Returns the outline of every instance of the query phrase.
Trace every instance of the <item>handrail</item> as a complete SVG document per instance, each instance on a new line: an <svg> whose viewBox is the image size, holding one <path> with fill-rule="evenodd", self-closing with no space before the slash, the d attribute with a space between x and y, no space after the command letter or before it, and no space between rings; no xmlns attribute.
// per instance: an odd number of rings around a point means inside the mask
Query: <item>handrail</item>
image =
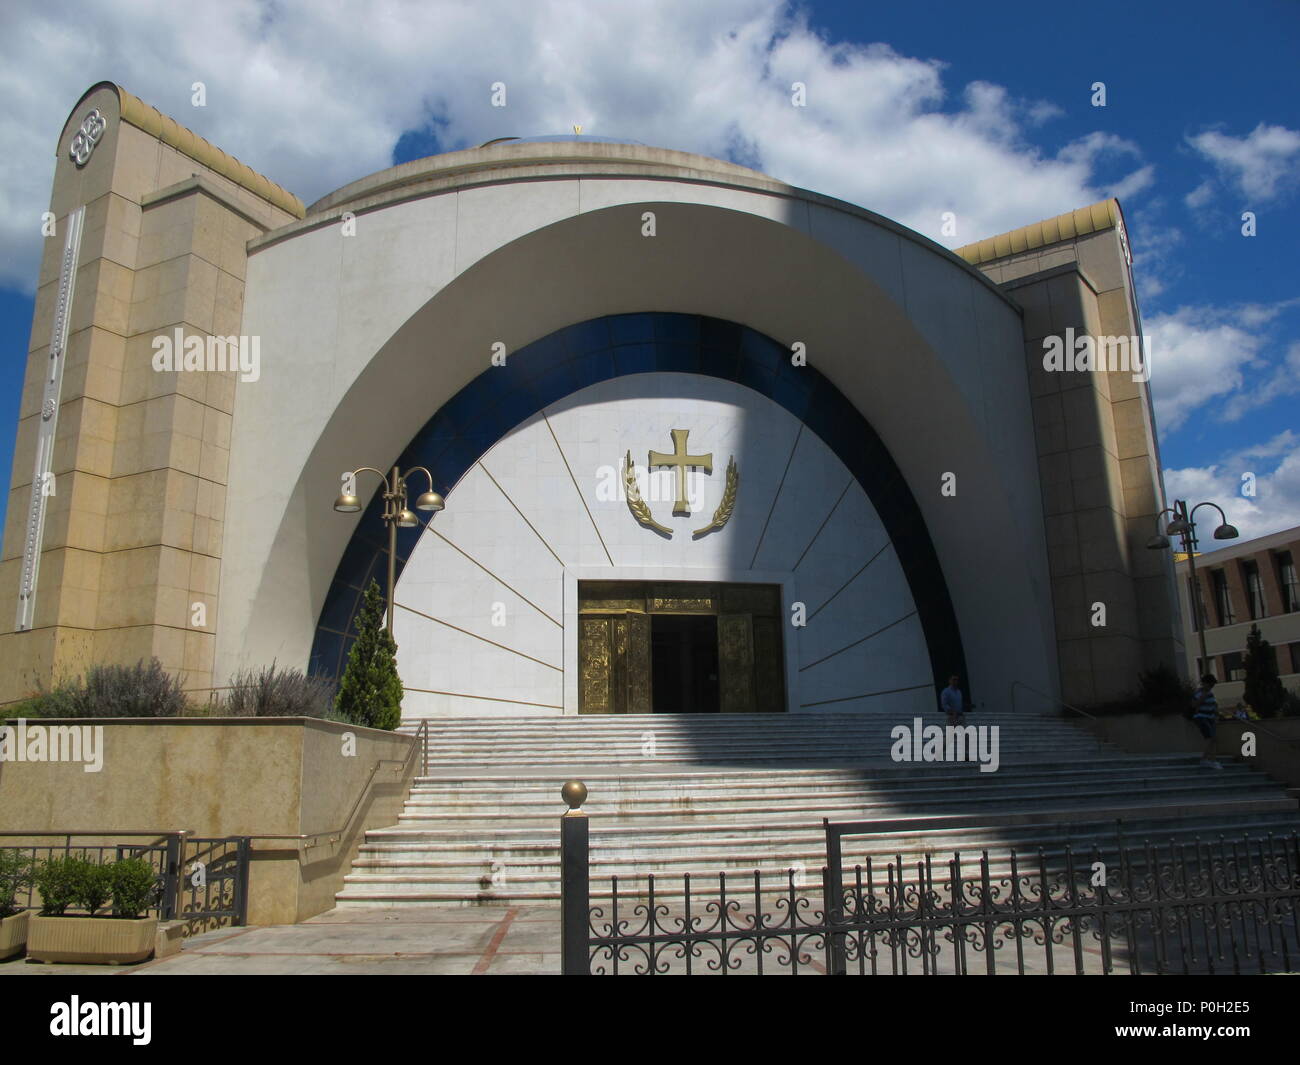
<svg viewBox="0 0 1300 1065"><path fill-rule="evenodd" d="M1262 727L1258 720L1244 719L1230 716L1226 718L1220 718L1220 722L1228 724L1235 723L1247 726L1270 737L1287 746L1300 750L1300 742L1291 739L1280 735Z"/></svg>
<svg viewBox="0 0 1300 1065"><path fill-rule="evenodd" d="M1219 720L1224 723L1236 723L1247 726L1289 747L1300 750L1300 742L1280 735L1265 728L1258 720L1244 719L1231 716L1225 717L1220 716ZM1079 714L1100 725L1102 719L1064 701L1037 690L1023 681L1017 680L1012 683L1010 693L1013 713L1015 709L1015 691L1017 687L1023 687L1037 694Z"/></svg>
<svg viewBox="0 0 1300 1065"><path fill-rule="evenodd" d="M105 830L45 831L0 830L0 836L45 837L108 836L151 836L155 837L194 836L194 830L132 830L106 829Z"/></svg>
<svg viewBox="0 0 1300 1065"><path fill-rule="evenodd" d="M1043 692L1020 680L1012 681L1010 692L1011 710L1015 712L1015 693L1017 687L1023 687L1038 695L1077 713L1093 721L1099 721L1097 717L1077 707L1047 693Z"/></svg>
<svg viewBox="0 0 1300 1065"><path fill-rule="evenodd" d="M323 836L328 836L328 843L336 843L341 839L351 825L354 817L362 801L370 791L371 785L377 772L385 764L400 764L399 779L404 777L417 751L427 750L428 724L427 719L422 722L416 734L416 740L405 758L401 760L393 759L383 759L377 760L353 804L343 824L338 828L324 832L291 834L256 834L246 837L251 840L284 840L313 841L306 844L307 849L315 845L314 841Z"/></svg>

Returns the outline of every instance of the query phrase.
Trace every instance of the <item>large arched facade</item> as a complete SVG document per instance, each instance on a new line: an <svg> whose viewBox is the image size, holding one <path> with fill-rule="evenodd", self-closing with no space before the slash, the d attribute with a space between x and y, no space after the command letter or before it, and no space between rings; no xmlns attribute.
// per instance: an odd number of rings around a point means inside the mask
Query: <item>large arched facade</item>
<svg viewBox="0 0 1300 1065"><path fill-rule="evenodd" d="M245 329L263 336L263 370L258 387L242 389L234 426L225 536L242 544L223 565L216 673L256 660L303 663L331 672L346 641L346 591L382 530L371 513L348 519L330 510L342 470L410 461L421 435L482 389L496 396L497 422L475 428L444 457L437 474L446 489L509 429L539 409L538 396L504 387L512 365L545 364L546 338L582 336L622 316L657 312L667 321L726 323L737 352L748 336L756 358L736 361L731 379L752 390L743 374L770 374L770 399L808 427L855 476L897 544L928 646L929 676L966 664L970 687L998 698L1016 677L1049 691L1057 684L1051 598L1020 313L989 281L949 253L875 215L784 186L746 170L681 154L601 144L600 155L625 155L643 174L613 174L609 158L564 161L542 170L492 148L471 153L483 166L445 169L430 159L360 183L309 209L307 218L251 244ZM646 369L709 375L713 369L681 360L683 346L641 346ZM590 384L567 366L546 403ZM854 434L877 442L897 474L869 462ZM800 390L825 398L800 410ZM492 354L509 351L506 367L492 369ZM412 530L398 548L404 559L416 538ZM667 437L640 446L667 449ZM796 345L808 365L791 363Z"/></svg>

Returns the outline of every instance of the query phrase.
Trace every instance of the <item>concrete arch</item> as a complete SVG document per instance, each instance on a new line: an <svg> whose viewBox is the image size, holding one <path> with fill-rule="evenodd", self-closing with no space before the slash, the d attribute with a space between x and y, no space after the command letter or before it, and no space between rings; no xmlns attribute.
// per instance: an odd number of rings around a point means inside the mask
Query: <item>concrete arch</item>
<svg viewBox="0 0 1300 1065"><path fill-rule="evenodd" d="M482 373L496 340L515 351L565 326L614 314L653 310L708 316L741 324L787 345L802 341L812 364L877 432L913 493L932 539L969 659L972 685L1000 698L1014 675L1047 689L1056 687L1053 623L1023 345L1017 313L965 265L883 225L819 204L756 197L769 217L715 204L644 200L557 216L483 254L423 304L372 353L336 353L329 382L311 355L311 336L287 344L281 362L268 349L264 374L271 386L238 398L230 484L250 486L228 500L226 533L252 542L238 567L223 570L217 675L253 660L305 665L327 588L356 522L330 512L341 470L392 462L436 409ZM344 274L300 301L267 295L246 313L246 330L275 332L275 315L301 322L310 304L347 314L349 286L364 290L364 279ZM256 425L282 414L300 423L279 452ZM267 249L310 257L311 244L294 251L303 234ZM656 213L656 237L640 235L644 212ZM941 477L956 474L957 495L940 495ZM482 203L473 224L492 228ZM424 211L436 196L403 206ZM997 581L1005 573L1025 574L1026 580Z"/></svg>

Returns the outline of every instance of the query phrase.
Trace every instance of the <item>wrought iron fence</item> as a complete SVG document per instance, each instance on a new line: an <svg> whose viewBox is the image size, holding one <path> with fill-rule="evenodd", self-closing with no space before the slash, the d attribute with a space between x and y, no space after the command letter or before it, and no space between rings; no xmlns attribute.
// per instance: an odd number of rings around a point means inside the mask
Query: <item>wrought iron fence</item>
<svg viewBox="0 0 1300 1065"><path fill-rule="evenodd" d="M249 837L195 838L184 832L115 832L40 833L11 831L0 833L0 838L58 839L48 843L0 844L0 849L21 853L35 864L52 858L73 856L101 865L125 858L141 858L153 865L157 878L155 901L147 912L164 920L185 920L184 935L227 925L246 924L249 851ZM16 902L32 909L40 905L39 893L31 882ZM81 843L73 841L116 836L144 837L148 842ZM74 905L69 912L79 912Z"/></svg>
<svg viewBox="0 0 1300 1065"><path fill-rule="evenodd" d="M825 866L812 884L798 872L671 878L649 876L633 884L612 877L608 889L586 882L586 818L562 818L564 877L564 972L602 974L733 973L856 974L1095 974L1287 972L1300 965L1300 835L1206 841L1044 847L941 857L869 859L850 868Z"/></svg>
<svg viewBox="0 0 1300 1065"><path fill-rule="evenodd" d="M24 855L35 865L52 858L75 857L100 865L128 858L139 858L149 862L157 876L156 902L146 912L156 916L163 916L167 908L165 892L173 849L170 840L149 844L118 843L106 845L73 844L70 837L65 836L62 844L41 844L17 846L4 846L0 848ZM31 908L41 905L34 883L28 881L25 892L15 899L17 905ZM71 912L84 912L73 904L67 908Z"/></svg>
<svg viewBox="0 0 1300 1065"><path fill-rule="evenodd" d="M243 926L247 920L250 838L245 837L203 838L186 837L176 883L174 919L185 921L184 935L188 935L230 925Z"/></svg>

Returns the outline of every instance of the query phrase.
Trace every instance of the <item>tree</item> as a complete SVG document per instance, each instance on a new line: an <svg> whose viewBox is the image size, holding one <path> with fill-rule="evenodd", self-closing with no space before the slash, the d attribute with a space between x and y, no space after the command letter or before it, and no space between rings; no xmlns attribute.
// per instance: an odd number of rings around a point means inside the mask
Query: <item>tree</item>
<svg viewBox="0 0 1300 1065"><path fill-rule="evenodd" d="M364 593L363 604L357 623L358 636L351 650L336 699L336 708L340 716L358 725L389 730L395 730L400 723L403 689L395 661L396 643L385 627L385 603L377 584L373 579Z"/></svg>
<svg viewBox="0 0 1300 1065"><path fill-rule="evenodd" d="M1279 677L1275 649L1261 635L1256 624L1252 626L1247 641L1244 664L1245 674L1244 700L1261 718L1276 716L1281 710L1285 696L1285 689Z"/></svg>

